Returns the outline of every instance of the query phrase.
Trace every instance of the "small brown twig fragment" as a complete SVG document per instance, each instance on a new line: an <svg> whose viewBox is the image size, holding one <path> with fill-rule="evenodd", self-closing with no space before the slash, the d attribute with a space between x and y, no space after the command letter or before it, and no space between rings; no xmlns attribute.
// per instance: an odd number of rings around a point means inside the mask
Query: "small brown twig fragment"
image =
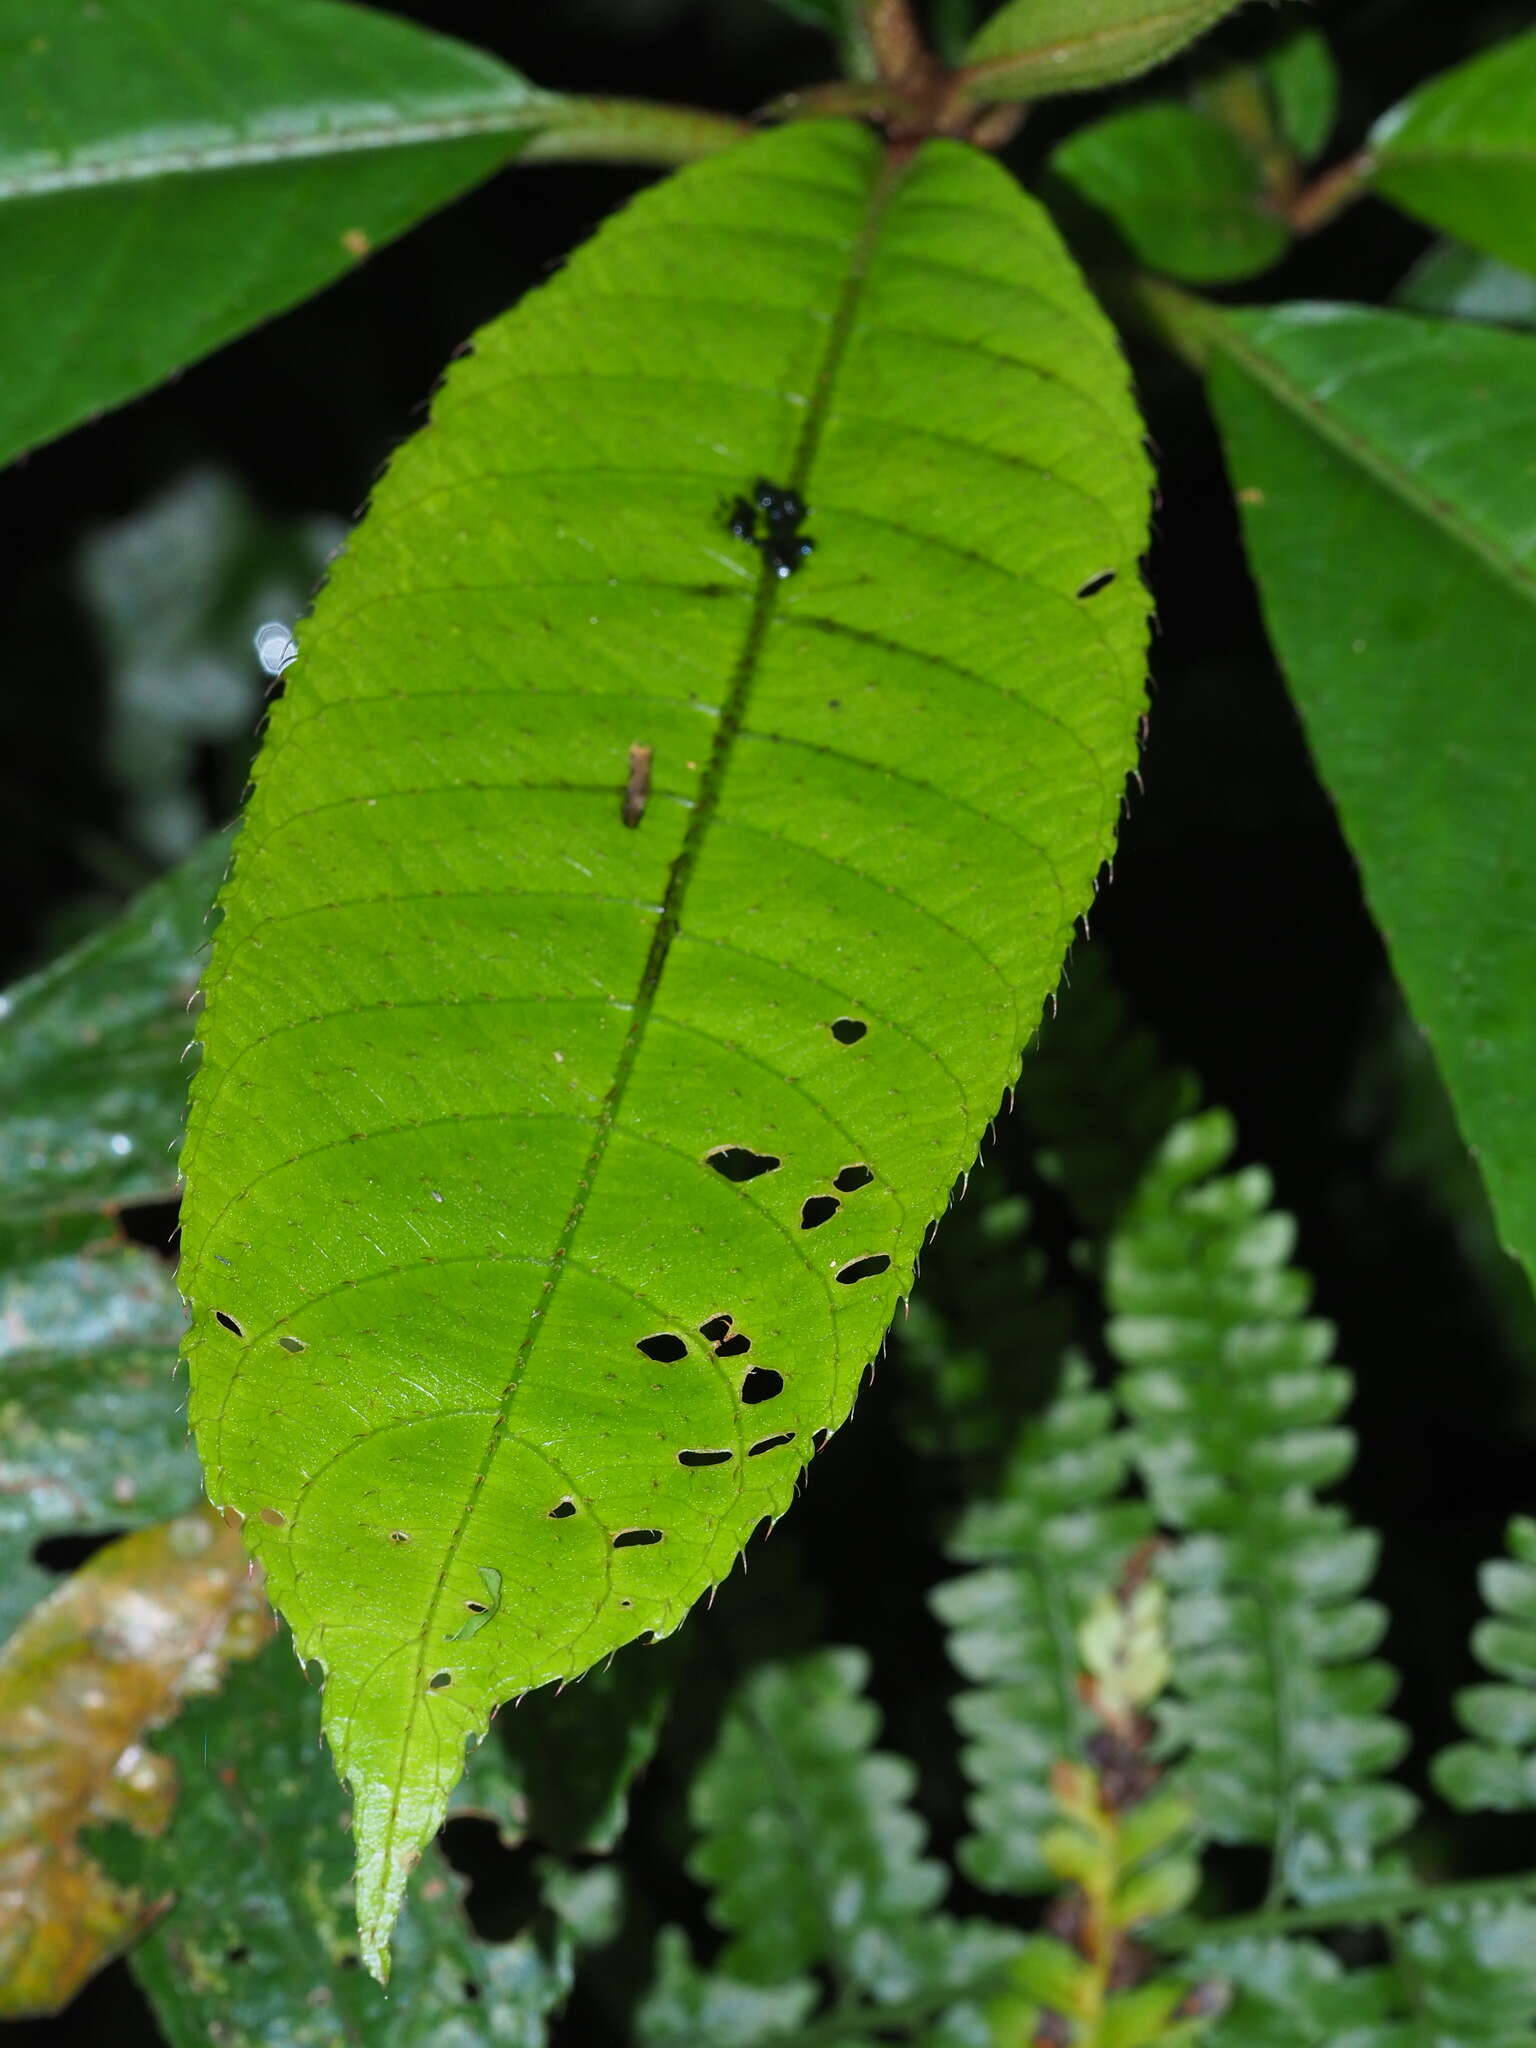
<svg viewBox="0 0 1536 2048"><path fill-rule="evenodd" d="M638 827L644 815L650 792L653 751L652 746L635 744L629 748L629 772L621 810L622 823L630 829Z"/></svg>

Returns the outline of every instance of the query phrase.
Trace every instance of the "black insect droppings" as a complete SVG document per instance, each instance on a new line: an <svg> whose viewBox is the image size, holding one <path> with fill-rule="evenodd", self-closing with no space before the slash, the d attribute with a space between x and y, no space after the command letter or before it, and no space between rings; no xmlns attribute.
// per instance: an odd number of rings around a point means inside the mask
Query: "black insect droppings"
<svg viewBox="0 0 1536 2048"><path fill-rule="evenodd" d="M773 1368L755 1367L748 1370L741 1384L740 1397L745 1405L756 1405L777 1397L784 1389L784 1376Z"/></svg>
<svg viewBox="0 0 1536 2048"><path fill-rule="evenodd" d="M833 1185L844 1194L855 1192L870 1184L875 1179L871 1169L863 1163L855 1163L841 1169L834 1178Z"/></svg>
<svg viewBox="0 0 1536 2048"><path fill-rule="evenodd" d="M788 1431L763 1439L751 1446L748 1456L755 1457L794 1441L795 1431Z"/></svg>
<svg viewBox="0 0 1536 2048"><path fill-rule="evenodd" d="M576 1514L575 1502L565 1498L549 1511L549 1519L563 1519Z"/></svg>
<svg viewBox="0 0 1536 2048"><path fill-rule="evenodd" d="M243 1338L245 1333L242 1327L236 1319L223 1311L215 1311L215 1320L226 1330L238 1337Z"/></svg>
<svg viewBox="0 0 1536 2048"><path fill-rule="evenodd" d="M839 1284L850 1285L887 1271L892 1263L889 1256L884 1254L874 1254L862 1257L841 1268L835 1276Z"/></svg>
<svg viewBox="0 0 1536 2048"><path fill-rule="evenodd" d="M733 1456L733 1452L727 1449L719 1450L690 1450L680 1451L677 1455L678 1463L689 1468L707 1467L729 1461Z"/></svg>
<svg viewBox="0 0 1536 2048"><path fill-rule="evenodd" d="M849 1017L842 1017L833 1021L830 1027L833 1036L840 1044L847 1045L855 1044L865 1036L869 1027L865 1021Z"/></svg>
<svg viewBox="0 0 1536 2048"><path fill-rule="evenodd" d="M660 1332L638 1340L635 1348L652 1361L665 1364L677 1363L687 1356L687 1344L683 1338L671 1332Z"/></svg>
<svg viewBox="0 0 1536 2048"><path fill-rule="evenodd" d="M658 1529L637 1528L622 1531L614 1536L612 1543L613 1549L653 1545L663 1540L663 1532Z"/></svg>
<svg viewBox="0 0 1536 2048"><path fill-rule="evenodd" d="M777 1156L755 1151L748 1147L737 1145L726 1145L715 1148L705 1156L705 1163L722 1176L733 1183L744 1183L780 1168L781 1160Z"/></svg>
<svg viewBox="0 0 1536 2048"><path fill-rule="evenodd" d="M803 1230L815 1229L827 1222L839 1211L841 1204L836 1196L818 1195L807 1199L802 1206L800 1226Z"/></svg>
<svg viewBox="0 0 1536 2048"><path fill-rule="evenodd" d="M798 490L758 478L750 498L740 493L730 500L725 513L725 526L732 537L760 550L774 577L782 580L792 575L814 554L815 540L799 531L810 510Z"/></svg>
<svg viewBox="0 0 1536 2048"><path fill-rule="evenodd" d="M1089 579L1076 592L1077 599L1088 599L1094 597L1112 584L1116 579L1116 571L1112 569L1102 572Z"/></svg>

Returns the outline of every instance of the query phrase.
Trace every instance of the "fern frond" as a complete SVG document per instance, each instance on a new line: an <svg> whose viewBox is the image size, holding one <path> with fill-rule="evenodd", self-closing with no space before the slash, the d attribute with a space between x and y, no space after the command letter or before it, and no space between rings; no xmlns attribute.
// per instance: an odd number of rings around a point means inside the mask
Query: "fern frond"
<svg viewBox="0 0 1536 2048"><path fill-rule="evenodd" d="M1350 1971L1330 1949L1312 1940L1275 1938L1206 1944L1186 1959L1233 1993L1231 2008L1205 2040L1203 2048L1529 2048L1536 2035L1536 1905L1514 1901L1438 1905L1393 1927L1390 1963Z"/></svg>
<svg viewBox="0 0 1536 2048"><path fill-rule="evenodd" d="M729 1937L710 1980L693 1970L674 1935L667 1938L643 2036L651 2048L685 2037L689 2013L733 2016L730 2040L767 2040L775 2027L798 2039L787 2014L803 2011L807 1973L819 1969L831 1979L850 2043L866 2028L922 2027L925 2042L980 2019L980 2007L1021 1945L1017 1934L985 1922L958 1922L935 1910L950 1882L945 1868L923 1854L925 1830L910 1804L917 1774L906 1760L873 1749L879 1715L864 1695L868 1660L856 1649L835 1649L757 1670L744 1683L726 1717L716 1749L693 1783L690 1810L701 1837L688 1868L711 1892L710 1915Z"/></svg>
<svg viewBox="0 0 1536 2048"><path fill-rule="evenodd" d="M1214 1111L1176 1125L1152 1163L1107 1255L1108 1344L1123 1366L1119 1394L1134 1423L1135 1458L1159 1522L1183 1537L1163 1567L1173 1606L1175 1695L1162 1714L1169 1743L1188 1752L1181 1782L1212 1839L1275 1848L1273 1897L1335 1898L1393 1875L1382 1849L1410 1823L1416 1804L1405 1790L1379 1781L1404 1753L1404 1730L1382 1712L1396 1688L1390 1667L1370 1656L1386 1625L1380 1606L1358 1597L1376 1565L1377 1540L1315 1494L1341 1477L1353 1460L1353 1436L1336 1421L1351 1395L1349 1374L1331 1363L1332 1327L1306 1314L1310 1285L1290 1264L1295 1226L1270 1206L1271 1180L1260 1168L1218 1176L1234 1145L1231 1119Z"/></svg>
<svg viewBox="0 0 1536 2048"><path fill-rule="evenodd" d="M1052 1889L1057 1882L1042 1854L1041 1837L1057 1818L1049 1774L1058 1759L1079 1755L1093 1725L1078 1690L1078 1631L1096 1598L1112 1588L1129 1553L1150 1533L1150 1516L1142 1504L1122 1498L1131 1452L1109 1396L1092 1391L1085 1363L1071 1359L1058 1398L1022 1438L999 1500L972 1507L947 1547L952 1560L978 1567L934 1590L930 1604L949 1631L949 1656L972 1686L955 1702L955 1717L966 1740L961 1762L974 1788L968 1811L974 1832L961 1846L960 1859L969 1876L990 1889L1024 1894Z"/></svg>
<svg viewBox="0 0 1536 2048"><path fill-rule="evenodd" d="M1515 1518L1505 1535L1509 1556L1486 1563L1478 1577L1485 1602L1492 1611L1475 1629L1471 1644L1481 1664L1500 1681L1465 1688L1455 1696L1456 1713L1471 1740L1450 1746L1433 1761L1432 1774L1437 1790L1461 1811L1515 1812L1536 1809L1536 1519Z"/></svg>

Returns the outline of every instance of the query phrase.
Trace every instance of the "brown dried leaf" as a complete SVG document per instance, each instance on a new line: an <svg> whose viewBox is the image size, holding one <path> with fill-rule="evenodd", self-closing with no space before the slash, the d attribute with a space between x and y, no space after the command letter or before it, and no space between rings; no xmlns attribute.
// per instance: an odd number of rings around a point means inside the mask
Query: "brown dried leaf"
<svg viewBox="0 0 1536 2048"><path fill-rule="evenodd" d="M0 2018L57 2012L101 1964L143 1930L155 1904L116 1885L85 1851L78 1834L88 1824L121 1821L148 1835L164 1829L176 1798L175 1771L144 1742L149 1732L172 1718L188 1695L217 1689L226 1659L251 1655L268 1638L268 1611L235 1530L203 1509L122 1538L103 1549L27 1617L0 1653Z"/></svg>

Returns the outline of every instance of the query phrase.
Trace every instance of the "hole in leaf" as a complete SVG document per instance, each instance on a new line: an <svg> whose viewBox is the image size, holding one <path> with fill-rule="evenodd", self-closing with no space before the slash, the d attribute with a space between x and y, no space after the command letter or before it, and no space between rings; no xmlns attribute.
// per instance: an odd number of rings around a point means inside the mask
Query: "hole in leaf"
<svg viewBox="0 0 1536 2048"><path fill-rule="evenodd" d="M782 1392L784 1385L783 1375L772 1368L755 1367L748 1370L743 1380L740 1391L742 1403L755 1405L774 1398Z"/></svg>
<svg viewBox="0 0 1536 2048"><path fill-rule="evenodd" d="M787 1431L761 1440L750 1447L748 1455L754 1458L794 1440L795 1431Z"/></svg>
<svg viewBox="0 0 1536 2048"><path fill-rule="evenodd" d="M836 1278L840 1284L851 1285L889 1270L891 1258L884 1254L873 1254L855 1260L838 1271Z"/></svg>
<svg viewBox="0 0 1536 2048"><path fill-rule="evenodd" d="M238 1337L243 1338L245 1333L242 1327L237 1320L223 1311L215 1311L215 1320L225 1329Z"/></svg>
<svg viewBox="0 0 1536 2048"><path fill-rule="evenodd" d="M855 1163L842 1168L834 1178L833 1185L841 1192L846 1194L857 1191L870 1184L874 1178L872 1171L865 1163Z"/></svg>
<svg viewBox="0 0 1536 2048"><path fill-rule="evenodd" d="M549 1518L556 1519L564 1519L576 1513L576 1507L574 1501L565 1498L549 1511Z"/></svg>
<svg viewBox="0 0 1536 2048"><path fill-rule="evenodd" d="M633 1606L633 1600L629 1598L622 1598L618 1604L621 1609L631 1609Z"/></svg>
<svg viewBox="0 0 1536 2048"><path fill-rule="evenodd" d="M474 1614L483 1614L489 1611L485 1602L470 1599L465 1601L466 1610Z"/></svg>
<svg viewBox="0 0 1536 2048"><path fill-rule="evenodd" d="M1076 594L1079 599L1088 599L1100 593L1115 581L1117 572L1111 568L1093 576L1080 587Z"/></svg>
<svg viewBox="0 0 1536 2048"><path fill-rule="evenodd" d="M407 1532L396 1530L391 1532L389 1540L395 1544L407 1544L411 1539Z"/></svg>
<svg viewBox="0 0 1536 2048"><path fill-rule="evenodd" d="M653 1545L663 1540L663 1532L658 1529L625 1529L614 1536L612 1545L614 1549Z"/></svg>
<svg viewBox="0 0 1536 2048"><path fill-rule="evenodd" d="M687 1356L687 1341L674 1333L662 1332L637 1340L636 1349L656 1363L676 1363Z"/></svg>
<svg viewBox="0 0 1536 2048"><path fill-rule="evenodd" d="M833 1021L830 1027L833 1036L840 1044L849 1045L856 1043L866 1035L869 1026L862 1020L849 1017L843 1017Z"/></svg>
<svg viewBox="0 0 1536 2048"><path fill-rule="evenodd" d="M450 1685L452 1681L452 1673L446 1670L440 1670L434 1674L429 1681L429 1689L440 1690Z"/></svg>
<svg viewBox="0 0 1536 2048"><path fill-rule="evenodd" d="M734 1319L728 1314L722 1313L711 1318L699 1327L699 1332L710 1344L715 1344L725 1339L729 1335Z"/></svg>
<svg viewBox="0 0 1536 2048"><path fill-rule="evenodd" d="M286 1526L287 1518L282 1512L272 1507L263 1507L260 1511L260 1520L267 1525L280 1528Z"/></svg>
<svg viewBox="0 0 1536 2048"><path fill-rule="evenodd" d="M743 1355L751 1349L752 1341L745 1333L738 1332L723 1340L716 1348L716 1356L724 1358Z"/></svg>
<svg viewBox="0 0 1536 2048"><path fill-rule="evenodd" d="M706 1155L706 1163L726 1179L734 1183L745 1183L779 1168L782 1162L778 1156L756 1152L747 1147L735 1145L716 1147Z"/></svg>
<svg viewBox="0 0 1536 2048"><path fill-rule="evenodd" d="M678 1453L678 1462L685 1467L707 1467L729 1461L734 1454L728 1449L719 1450L686 1450Z"/></svg>
<svg viewBox="0 0 1536 2048"><path fill-rule="evenodd" d="M815 1229L831 1219L842 1205L836 1196L819 1195L808 1198L802 1206L801 1217L801 1229L806 1230Z"/></svg>
<svg viewBox="0 0 1536 2048"><path fill-rule="evenodd" d="M290 1353L296 1355L305 1351L307 1347L304 1341L292 1335L283 1335L278 1340L281 1348Z"/></svg>

